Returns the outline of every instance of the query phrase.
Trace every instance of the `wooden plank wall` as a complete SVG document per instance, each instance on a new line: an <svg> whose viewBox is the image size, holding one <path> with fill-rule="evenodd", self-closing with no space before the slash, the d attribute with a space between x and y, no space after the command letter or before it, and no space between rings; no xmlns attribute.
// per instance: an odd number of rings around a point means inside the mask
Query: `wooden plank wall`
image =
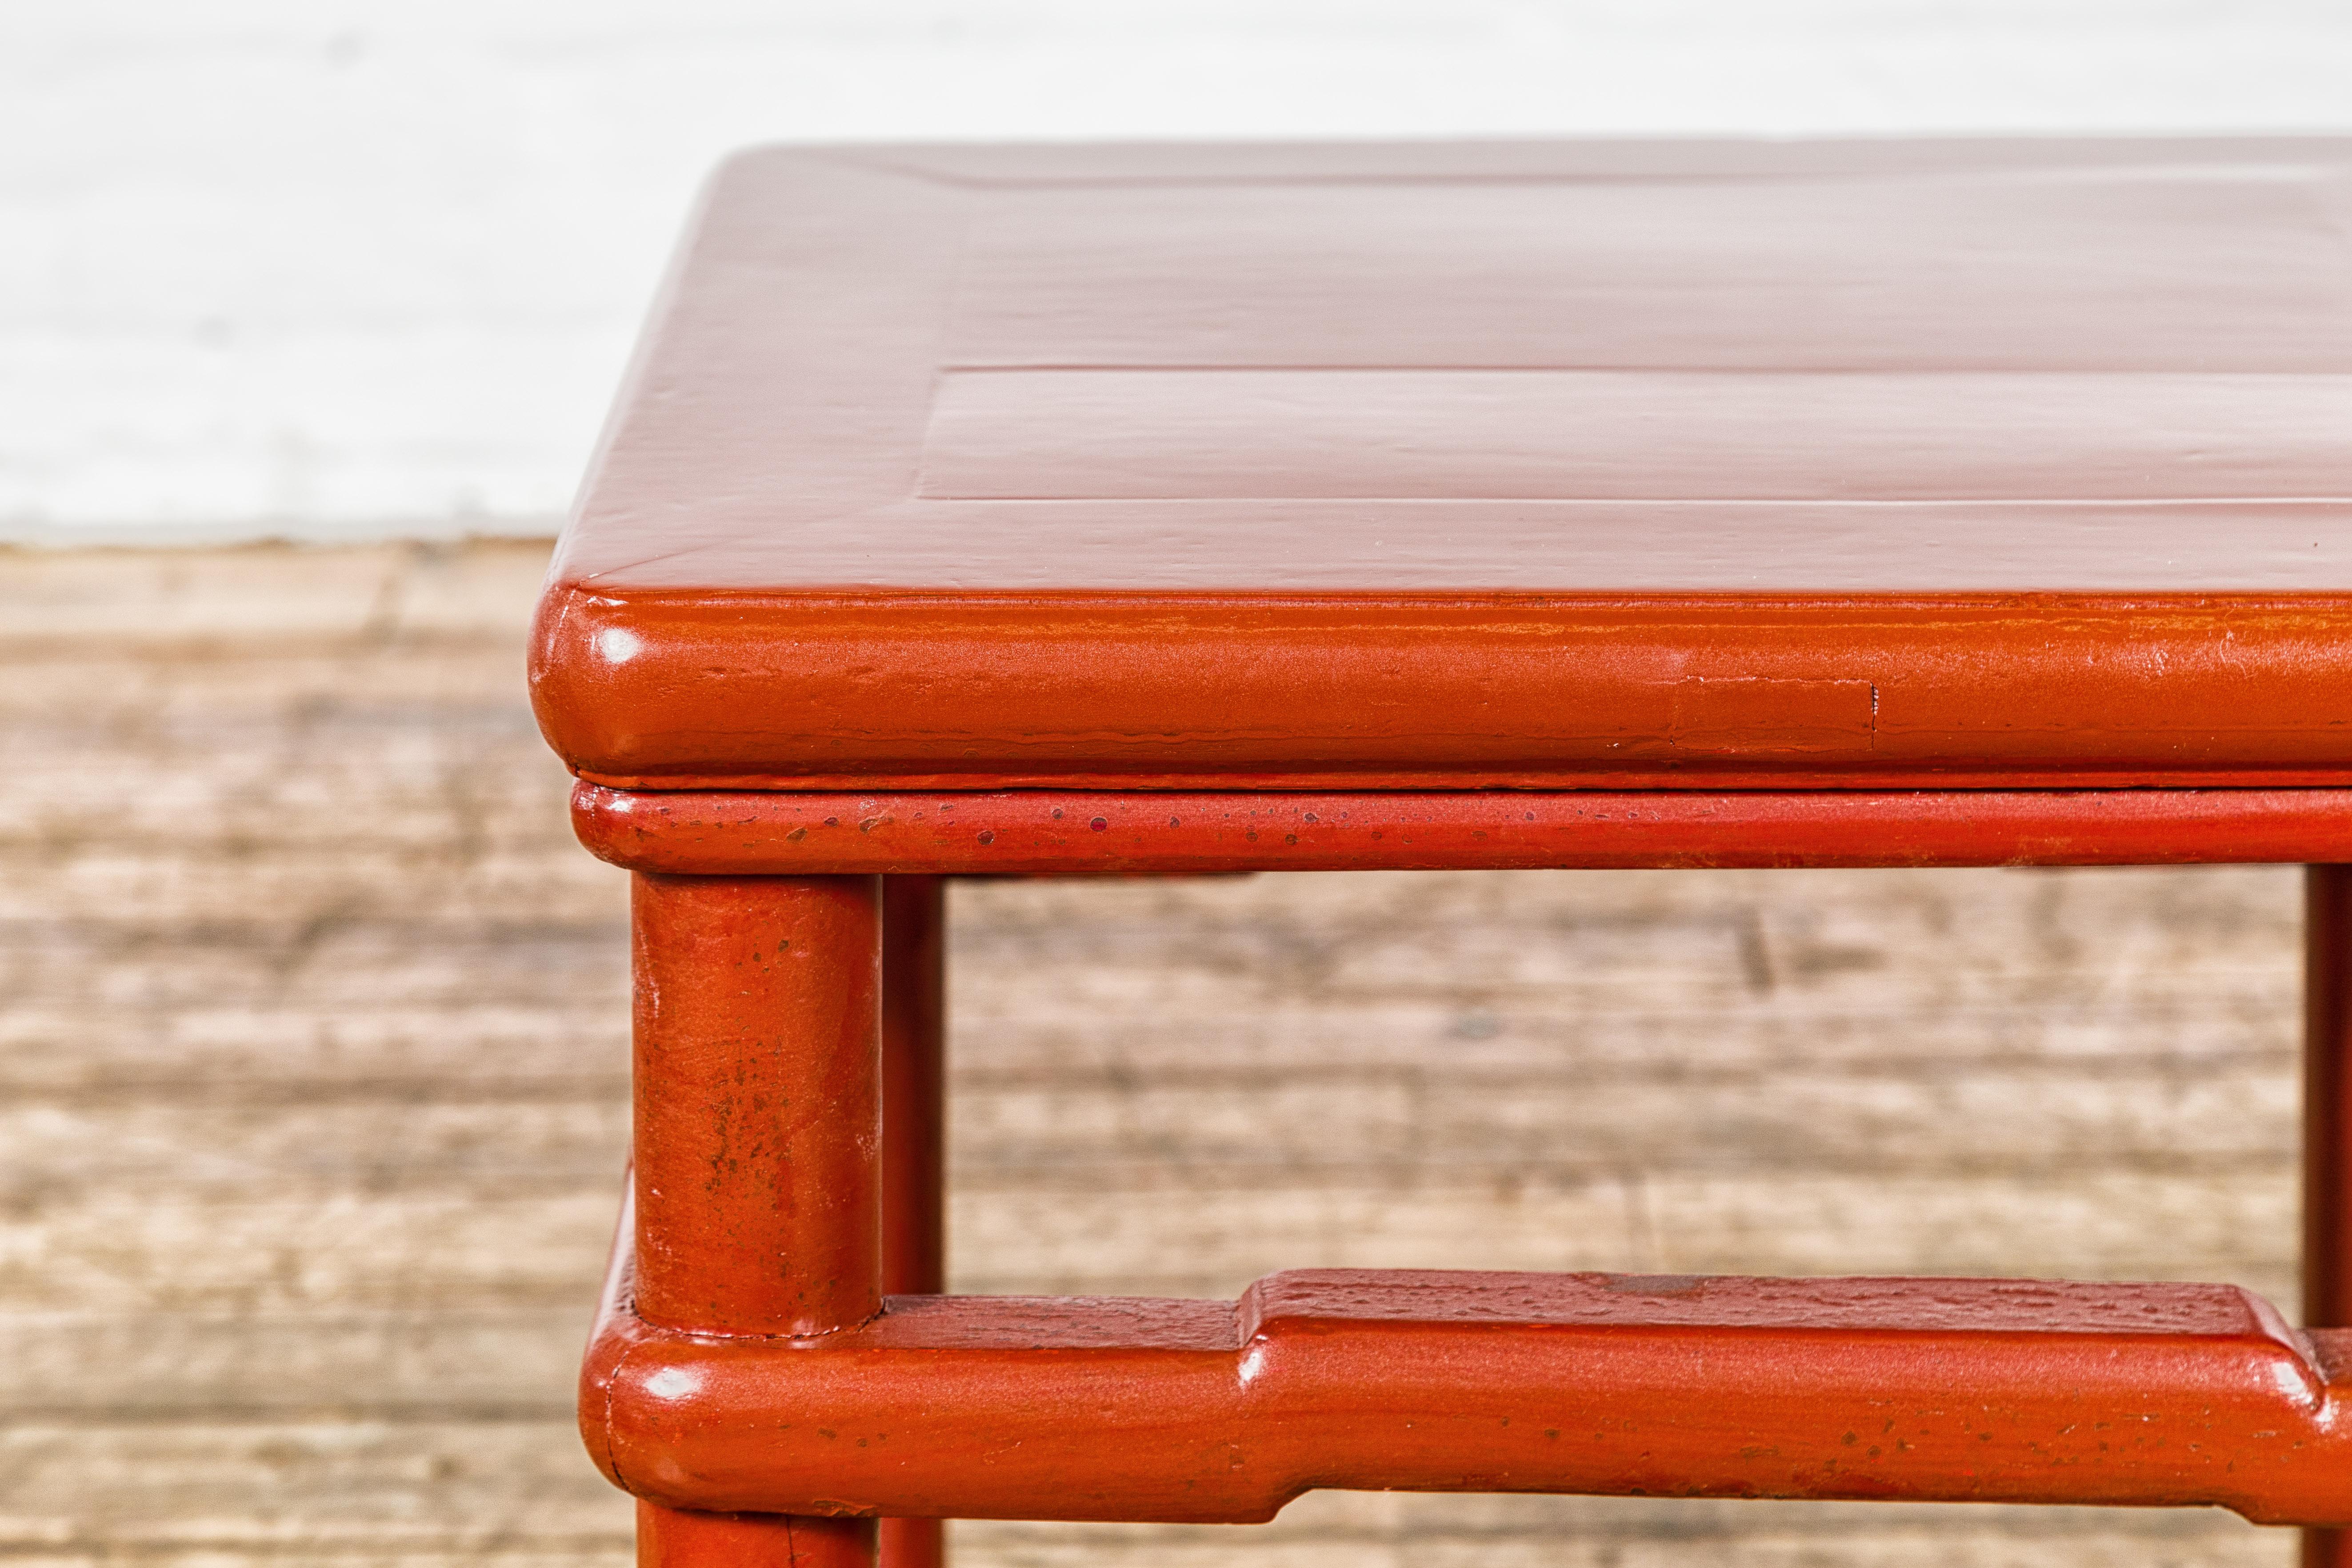
<svg viewBox="0 0 2352 1568"><path fill-rule="evenodd" d="M570 1383L612 1216L625 1131L622 878L578 851L522 698L521 633L544 549L481 546L0 555L0 1546L13 1564L529 1566L626 1562L627 1510L582 1458L569 1424ZM1230 1294L1262 1270L1319 1264L1818 1272L1906 1270L2234 1279L2293 1301L2296 877L2289 868L2182 871L1344 875L1160 883L964 884L952 894L954 1280L959 1289ZM971 1566L1692 1565L2284 1564L2288 1541L2210 1514L1321 1495L1261 1531L959 1525L959 1561Z"/></svg>

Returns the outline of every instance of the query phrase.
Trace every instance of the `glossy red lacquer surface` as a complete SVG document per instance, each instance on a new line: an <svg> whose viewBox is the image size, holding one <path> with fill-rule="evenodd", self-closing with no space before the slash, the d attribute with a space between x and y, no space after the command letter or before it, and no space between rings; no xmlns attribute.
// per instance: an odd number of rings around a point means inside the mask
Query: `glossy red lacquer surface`
<svg viewBox="0 0 2352 1568"><path fill-rule="evenodd" d="M735 1332L822 1333L870 1316L881 1298L880 880L871 876L756 879L640 876L632 882L635 987L633 1152L642 1310L655 1321Z"/></svg>
<svg viewBox="0 0 2352 1568"><path fill-rule="evenodd" d="M1210 1301L884 1298L885 1273L914 1280L932 1268L927 1177L894 1180L889 1084L909 1081L928 1104L936 1040L936 886L856 876L640 876L635 903L639 999L635 1181L582 1389L582 1426L600 1465L642 1498L640 1559L669 1565L871 1563L876 1532L824 1520L899 1515L885 1542L924 1562L937 1545L908 1515L1258 1520L1315 1486L2225 1506L2267 1522L2352 1522L2351 1331L2293 1331L2263 1303L2229 1287L1968 1280L1774 1280L1590 1276L1311 1273L1262 1280L1237 1306ZM2313 874L2312 1315L2333 1316L2340 1286L2340 870ZM1257 813L1331 800L1234 796L1176 803ZM1969 819L1952 795L1912 796L1941 832ZM1452 796L1435 805L1557 805L1579 797ZM2194 791L2134 796L2162 815L2199 799ZM2342 1533L2311 1535L2309 1561L2336 1562ZM1738 806L1739 797L1672 796L1675 809ZM865 836L887 830L878 819L834 825Z"/></svg>
<svg viewBox="0 0 2352 1568"><path fill-rule="evenodd" d="M2352 1325L2352 863L2310 865L2305 875L2303 1245L2303 1322L2311 1328L2343 1329ZM2306 1531L2300 1553L2303 1568L2352 1568L2352 1530Z"/></svg>
<svg viewBox="0 0 2352 1568"><path fill-rule="evenodd" d="M2352 778L2352 250L2347 143L2309 141L770 149L732 160L711 184L610 423L543 603L533 661L541 717L558 749L587 777L663 785L1579 783L2171 782Z"/></svg>
<svg viewBox="0 0 2352 1568"><path fill-rule="evenodd" d="M1700 791L1150 792L625 792L583 783L573 788L573 823L583 843L602 858L635 870L693 875L798 875L911 870L950 875L1203 873L1269 870L2249 863L2352 860L2352 790L2328 788L2096 791Z"/></svg>
<svg viewBox="0 0 2352 1568"><path fill-rule="evenodd" d="M879 878L741 879L638 877L633 880L634 1019L632 1183L621 1248L633 1256L633 1310L685 1331L733 1335L823 1336L867 1321L879 1310L886 1251L881 1216L883 886ZM874 1523L674 1509L655 1499L638 1509L638 1563L681 1568L873 1568L878 1538Z"/></svg>
<svg viewBox="0 0 2352 1568"><path fill-rule="evenodd" d="M2231 1287L1937 1279L1766 1279L1321 1270L1271 1276L1234 1303L1134 1299L894 1298L867 1326L821 1340L713 1339L649 1329L629 1310L625 1263L583 1373L583 1418L595 1458L620 1485L671 1505L848 1514L929 1512L963 1517L1253 1521L1313 1488L2222 1506L2267 1522L2352 1522L2352 1334L2296 1335L2267 1304Z"/></svg>
<svg viewBox="0 0 2352 1568"><path fill-rule="evenodd" d="M945 884L938 877L893 875L883 879L883 992L880 1020L883 1096L881 1289L887 1293L938 1294L945 1290ZM942 1521L929 1517L882 1520L878 1542L881 1568L941 1568L945 1556Z"/></svg>

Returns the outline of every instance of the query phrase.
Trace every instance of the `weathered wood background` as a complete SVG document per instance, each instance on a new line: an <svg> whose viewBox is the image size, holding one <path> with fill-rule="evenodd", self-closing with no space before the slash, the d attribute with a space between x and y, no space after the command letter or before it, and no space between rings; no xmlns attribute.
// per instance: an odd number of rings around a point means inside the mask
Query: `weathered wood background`
<svg viewBox="0 0 2352 1568"><path fill-rule="evenodd" d="M623 1564L629 1513L584 1462L569 1424L570 1384L614 1211L625 1127L623 878L579 852L522 697L521 634L544 550L492 546L0 556L0 1558L17 1564ZM1171 883L965 885L952 893L953 1280L959 1289L1230 1294L1262 1270L1319 1264L1766 1271L1939 1271L2226 1279L2293 1301L2296 873L2257 868L2192 871L1338 875ZM2215 1515L1320 1495L1261 1531L960 1525L960 1562L992 1565L1896 1565L2284 1563L2288 1540Z"/></svg>

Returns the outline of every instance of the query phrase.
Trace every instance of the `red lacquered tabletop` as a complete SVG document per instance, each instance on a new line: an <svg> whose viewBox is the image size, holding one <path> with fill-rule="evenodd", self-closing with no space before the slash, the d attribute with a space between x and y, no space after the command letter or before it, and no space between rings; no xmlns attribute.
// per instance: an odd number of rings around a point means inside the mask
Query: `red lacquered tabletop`
<svg viewBox="0 0 2352 1568"><path fill-rule="evenodd" d="M623 390L542 604L532 668L541 722L587 778L646 787L2022 785L2352 782L2352 144L2332 140L768 149L730 161L711 184Z"/></svg>

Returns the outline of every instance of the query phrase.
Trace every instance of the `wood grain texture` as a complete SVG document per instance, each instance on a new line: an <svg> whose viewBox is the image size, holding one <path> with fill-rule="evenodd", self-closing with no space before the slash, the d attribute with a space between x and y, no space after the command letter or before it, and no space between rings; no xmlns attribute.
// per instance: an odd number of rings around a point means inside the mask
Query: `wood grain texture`
<svg viewBox="0 0 2352 1568"><path fill-rule="evenodd" d="M0 1373L0 1541L25 1565L626 1563L630 1512L578 1449L570 1397L620 1184L628 1057L625 879L572 842L561 773L520 699L520 647L544 550L484 548L0 557L0 1319L16 1338ZM1281 1267L2000 1272L2225 1280L2294 1300L2298 881L2291 870L2236 870L1330 874L1185 882L971 883L951 889L951 1284L961 1289L1224 1295ZM1260 1529L958 1525L960 1563L998 1568L1116 1563L1635 1568L1666 1565L2284 1564L2292 1541L2207 1514L1315 1494Z"/></svg>

